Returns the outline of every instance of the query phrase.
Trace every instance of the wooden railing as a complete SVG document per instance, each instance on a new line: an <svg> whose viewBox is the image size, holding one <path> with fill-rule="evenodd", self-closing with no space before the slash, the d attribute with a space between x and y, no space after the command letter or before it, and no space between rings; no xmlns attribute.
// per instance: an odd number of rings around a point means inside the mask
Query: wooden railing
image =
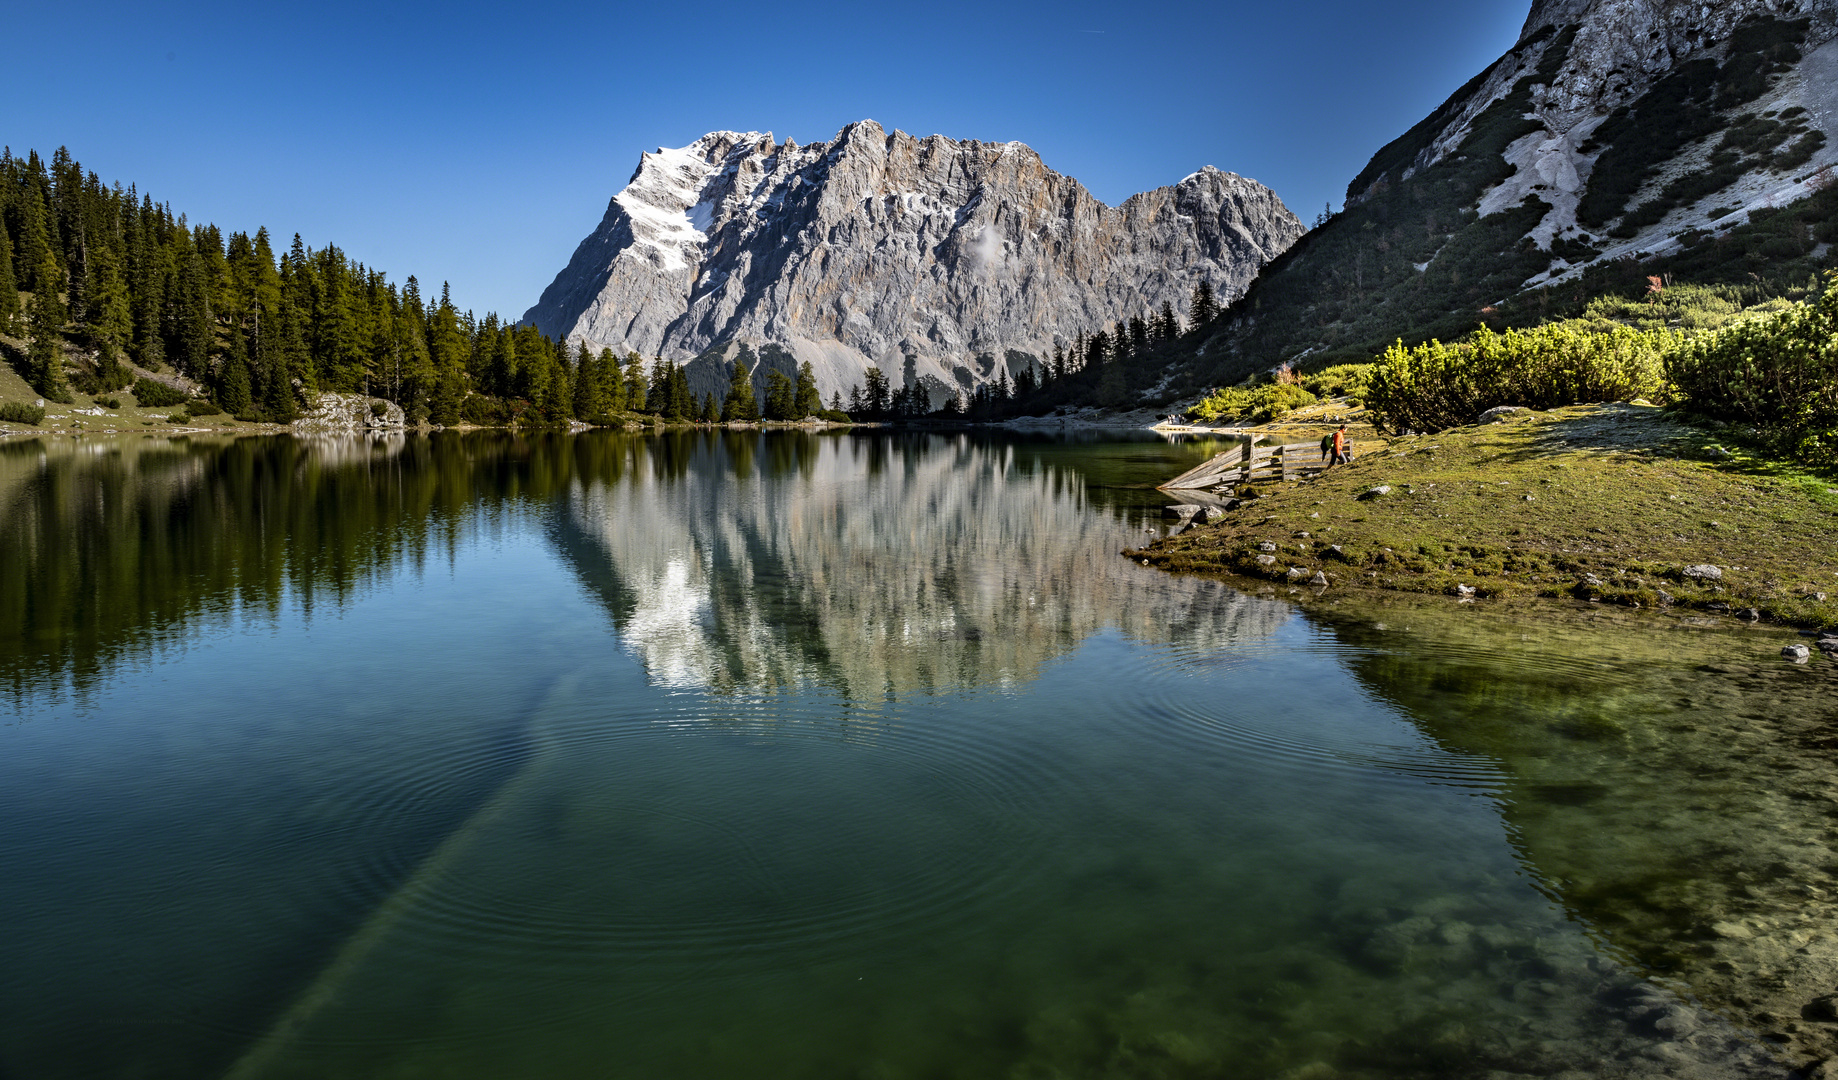
<svg viewBox="0 0 1838 1080"><path fill-rule="evenodd" d="M1261 480L1290 480L1318 474L1326 469L1327 461L1321 454L1318 442L1270 446L1255 446L1248 442L1243 442L1160 486L1162 490L1204 490L1219 486L1251 483Z"/></svg>

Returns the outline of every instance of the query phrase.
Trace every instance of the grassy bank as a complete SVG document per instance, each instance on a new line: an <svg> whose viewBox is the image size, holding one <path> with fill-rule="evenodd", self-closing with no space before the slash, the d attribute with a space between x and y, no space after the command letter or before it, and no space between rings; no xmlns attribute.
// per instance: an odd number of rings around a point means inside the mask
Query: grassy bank
<svg viewBox="0 0 1838 1080"><path fill-rule="evenodd" d="M1126 554L1169 570L1236 574L1302 586L1321 573L1330 584L1490 598L1574 597L1612 604L1689 607L1809 626L1838 626L1838 547L1831 538L1838 521L1838 483L1719 444L1716 433L1659 408L1624 404L1579 406L1516 414L1508 421L1366 444L1359 460L1310 481L1267 487L1215 524L1198 526ZM1687 567L1714 566L1721 579L1687 575Z"/></svg>

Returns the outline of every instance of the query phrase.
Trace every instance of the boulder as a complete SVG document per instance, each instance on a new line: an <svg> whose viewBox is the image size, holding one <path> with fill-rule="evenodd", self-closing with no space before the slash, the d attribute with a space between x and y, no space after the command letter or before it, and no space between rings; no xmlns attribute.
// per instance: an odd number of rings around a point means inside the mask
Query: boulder
<svg viewBox="0 0 1838 1080"><path fill-rule="evenodd" d="M1330 583L1324 572L1318 570L1315 575L1310 579L1309 584L1317 586L1328 586Z"/></svg>
<svg viewBox="0 0 1838 1080"><path fill-rule="evenodd" d="M1258 550L1267 553L1272 553L1278 550L1277 546L1274 542L1266 541L1258 544Z"/></svg>
<svg viewBox="0 0 1838 1080"><path fill-rule="evenodd" d="M1735 616L1749 622L1758 622L1762 616L1759 610L1753 607L1747 607L1734 612Z"/></svg>
<svg viewBox="0 0 1838 1080"><path fill-rule="evenodd" d="M1454 588L1455 595L1464 598L1473 598L1477 592L1476 588L1463 584L1457 584Z"/></svg>
<svg viewBox="0 0 1838 1080"><path fill-rule="evenodd" d="M1804 662L1808 660L1812 652L1806 645L1797 643L1783 647L1781 653L1784 658L1797 662Z"/></svg>
<svg viewBox="0 0 1838 1080"><path fill-rule="evenodd" d="M1277 560L1273 555L1265 554L1261 554L1256 556L1255 560L1260 566L1267 567L1274 565Z"/></svg>
<svg viewBox="0 0 1838 1080"><path fill-rule="evenodd" d="M1502 421L1518 413L1523 413L1529 411L1527 408L1519 406L1500 406L1483 411L1479 418L1479 423L1492 423Z"/></svg>
<svg viewBox="0 0 1838 1080"><path fill-rule="evenodd" d="M1378 485L1364 492L1357 497L1360 501L1367 501L1382 498L1390 494L1392 488L1388 485Z"/></svg>
<svg viewBox="0 0 1838 1080"><path fill-rule="evenodd" d="M1301 568L1292 566L1288 569L1287 576L1288 580L1293 581L1300 579L1307 576L1307 572Z"/></svg>
<svg viewBox="0 0 1838 1080"><path fill-rule="evenodd" d="M1681 572L1685 578L1697 581L1720 581L1724 574L1719 567L1709 564L1698 564L1685 567Z"/></svg>
<svg viewBox="0 0 1838 1080"><path fill-rule="evenodd" d="M1184 524L1189 522L1205 508L1196 504L1173 504L1163 508L1163 516L1178 519L1179 523Z"/></svg>

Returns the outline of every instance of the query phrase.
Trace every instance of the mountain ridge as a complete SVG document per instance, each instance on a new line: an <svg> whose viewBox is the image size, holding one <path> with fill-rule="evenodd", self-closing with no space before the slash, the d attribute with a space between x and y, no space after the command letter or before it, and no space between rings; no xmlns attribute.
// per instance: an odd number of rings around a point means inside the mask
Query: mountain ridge
<svg viewBox="0 0 1838 1080"><path fill-rule="evenodd" d="M1204 280L1225 300L1240 294L1260 267L1303 233L1302 224L1266 186L1208 166L1168 186L1106 206L1074 179L1053 171L1026 144L919 138L864 120L845 126L832 141L802 145L758 132L711 132L686 147L645 153L631 179L524 319L554 337L686 363L697 394L724 388L735 347L759 345L773 367L811 362L825 397L850 390L871 366L927 388L934 403L1039 364L1074 337L1169 305L1184 312L1193 287Z"/></svg>

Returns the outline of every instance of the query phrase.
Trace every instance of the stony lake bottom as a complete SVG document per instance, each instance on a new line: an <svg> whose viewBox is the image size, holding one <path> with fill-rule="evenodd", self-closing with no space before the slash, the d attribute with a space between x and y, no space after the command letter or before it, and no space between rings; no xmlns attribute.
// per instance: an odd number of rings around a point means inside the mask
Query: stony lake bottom
<svg viewBox="0 0 1838 1080"><path fill-rule="evenodd" d="M730 433L444 434L366 440L37 438L0 442L0 1078L93 1077L1154 1077L1783 1076L1838 1047L1835 819L1838 783L1834 664L1783 662L1787 631L1549 603L1522 608L1266 587L1160 574L1117 555L1162 528L1154 486L1214 448L1115 438Z"/></svg>

